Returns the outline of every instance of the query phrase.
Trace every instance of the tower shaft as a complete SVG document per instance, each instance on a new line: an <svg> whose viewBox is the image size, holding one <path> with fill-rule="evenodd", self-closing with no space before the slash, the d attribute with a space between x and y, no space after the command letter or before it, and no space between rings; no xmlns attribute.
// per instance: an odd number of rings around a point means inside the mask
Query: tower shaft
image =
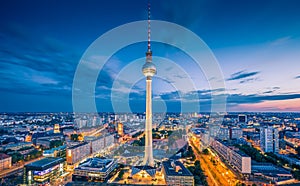
<svg viewBox="0 0 300 186"><path fill-rule="evenodd" d="M146 84L146 114L145 133L145 149L144 162L142 162L146 165L154 166L153 152L152 143L152 81L151 77L147 77Z"/></svg>

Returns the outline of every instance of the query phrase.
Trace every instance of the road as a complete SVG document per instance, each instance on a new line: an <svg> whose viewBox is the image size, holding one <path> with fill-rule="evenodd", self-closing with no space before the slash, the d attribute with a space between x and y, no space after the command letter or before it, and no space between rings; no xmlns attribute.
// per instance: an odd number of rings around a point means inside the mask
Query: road
<svg viewBox="0 0 300 186"><path fill-rule="evenodd" d="M208 185L212 185L219 186L218 182L215 179L210 170L207 166L202 159L200 155L194 147L194 145L192 145L193 142L189 140L189 143L193 150L197 160L200 160L200 164L203 171L208 174L208 180L207 178Z"/></svg>
<svg viewBox="0 0 300 186"><path fill-rule="evenodd" d="M193 140L190 140L190 143L198 160L200 160L201 168L207 173L209 177L212 182L211 184L216 185L236 185L234 184L238 181L235 175L221 162L216 161L213 155L211 154L206 155L202 153L198 153L198 152L199 151L194 148L200 146L197 143L195 147L194 146L193 144L195 144ZM214 163L211 161L214 160ZM215 171L210 171L213 170Z"/></svg>
<svg viewBox="0 0 300 186"><path fill-rule="evenodd" d="M31 163L35 161L43 159L45 157L39 157L39 158L28 161L27 160L24 164L17 166L13 166L9 169L1 171L0 175L0 179L1 178L8 176L13 173L20 169L23 169L24 165L30 164Z"/></svg>

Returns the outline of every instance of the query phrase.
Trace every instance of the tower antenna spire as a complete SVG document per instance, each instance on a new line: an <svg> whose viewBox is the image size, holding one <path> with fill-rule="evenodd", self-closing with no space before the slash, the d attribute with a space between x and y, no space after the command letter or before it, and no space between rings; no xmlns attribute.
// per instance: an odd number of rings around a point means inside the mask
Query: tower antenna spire
<svg viewBox="0 0 300 186"><path fill-rule="evenodd" d="M150 43L151 39L151 34L150 19L151 13L150 4L150 0L148 0L148 52L151 52L151 41Z"/></svg>

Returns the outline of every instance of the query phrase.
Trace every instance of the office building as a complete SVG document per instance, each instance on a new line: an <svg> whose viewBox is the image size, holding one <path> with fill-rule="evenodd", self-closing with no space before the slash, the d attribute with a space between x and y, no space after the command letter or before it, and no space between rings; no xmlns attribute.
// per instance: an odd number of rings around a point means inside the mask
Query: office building
<svg viewBox="0 0 300 186"><path fill-rule="evenodd" d="M224 140L228 140L230 136L229 133L229 128L227 127L220 127L217 137L219 139Z"/></svg>
<svg viewBox="0 0 300 186"><path fill-rule="evenodd" d="M214 140L211 145L216 152L224 159L228 161L230 165L240 173L243 174L251 174L251 157L242 152L230 147L226 142L223 142L219 140Z"/></svg>
<svg viewBox="0 0 300 186"><path fill-rule="evenodd" d="M72 165L77 163L82 160L89 155L90 155L90 143L86 142L73 146L68 148L67 147L66 154L66 160L68 165Z"/></svg>
<svg viewBox="0 0 300 186"><path fill-rule="evenodd" d="M173 161L167 160L169 161L163 161L162 164L162 172L164 175L165 180L167 185L178 186L193 186L194 184L194 177L192 173L179 161Z"/></svg>
<svg viewBox="0 0 300 186"><path fill-rule="evenodd" d="M262 151L265 152L269 152L278 153L279 151L279 138L278 129L276 128L270 127L272 126L266 126L268 127L264 127L260 128L260 146Z"/></svg>
<svg viewBox="0 0 300 186"><path fill-rule="evenodd" d="M232 126L229 130L229 133L230 139L238 139L242 137L243 136L243 132L241 128L233 127Z"/></svg>
<svg viewBox="0 0 300 186"><path fill-rule="evenodd" d="M209 133L210 137L217 137L219 133L220 129L220 125L214 124L208 124L209 128Z"/></svg>
<svg viewBox="0 0 300 186"><path fill-rule="evenodd" d="M111 174L115 171L117 167L117 163L116 160L112 159L106 159L100 158L94 157L96 158L90 158L85 161L86 162L81 163L78 167L74 169L73 178L73 180L86 181L98 181L105 182L109 176Z"/></svg>
<svg viewBox="0 0 300 186"><path fill-rule="evenodd" d="M24 167L24 184L30 185L35 183L40 184L50 183L53 179L54 180L63 174L64 168L64 159L62 158L58 158L49 157L42 159L26 165Z"/></svg>

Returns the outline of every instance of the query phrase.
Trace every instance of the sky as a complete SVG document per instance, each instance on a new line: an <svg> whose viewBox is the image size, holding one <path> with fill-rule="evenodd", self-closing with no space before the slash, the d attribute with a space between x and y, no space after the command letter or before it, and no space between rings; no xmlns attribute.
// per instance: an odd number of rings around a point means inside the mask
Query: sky
<svg viewBox="0 0 300 186"><path fill-rule="evenodd" d="M205 42L212 52L221 70L225 87L221 91L210 86L209 79L201 69L195 67L192 59L187 53L173 46L157 42L152 42L152 49L159 76L153 78L153 110L175 112L182 111L182 101L189 106L183 111L210 111L214 93L226 97L226 111L294 111L300 111L300 2L296 0L230 0L226 1L218 0L151 0L151 19L165 21L177 24L193 32ZM129 0L125 1L115 0L73 0L30 0L26 1L16 0L0 0L0 112L48 112L73 111L72 93L75 73L82 57L93 42L104 34L121 25L147 19L147 0ZM98 76L94 91L95 103L99 112L106 111L122 110L123 106L115 109L112 102L121 101L128 103L132 112L145 112L145 80L142 76L141 70L136 69L136 65L143 66L147 42L139 42L125 47L116 52L106 62ZM116 40L122 42L127 35L120 33ZM128 82L129 77L141 77L137 80ZM93 63L104 60L96 56ZM193 88L189 87L185 82L192 82ZM112 43L108 42L104 44L109 48ZM120 96L123 92L128 98ZM145 41L147 40L147 34L145 29ZM185 38L183 35L180 39L184 42ZM160 34L152 32L153 36ZM195 110L195 105L200 107Z"/></svg>

